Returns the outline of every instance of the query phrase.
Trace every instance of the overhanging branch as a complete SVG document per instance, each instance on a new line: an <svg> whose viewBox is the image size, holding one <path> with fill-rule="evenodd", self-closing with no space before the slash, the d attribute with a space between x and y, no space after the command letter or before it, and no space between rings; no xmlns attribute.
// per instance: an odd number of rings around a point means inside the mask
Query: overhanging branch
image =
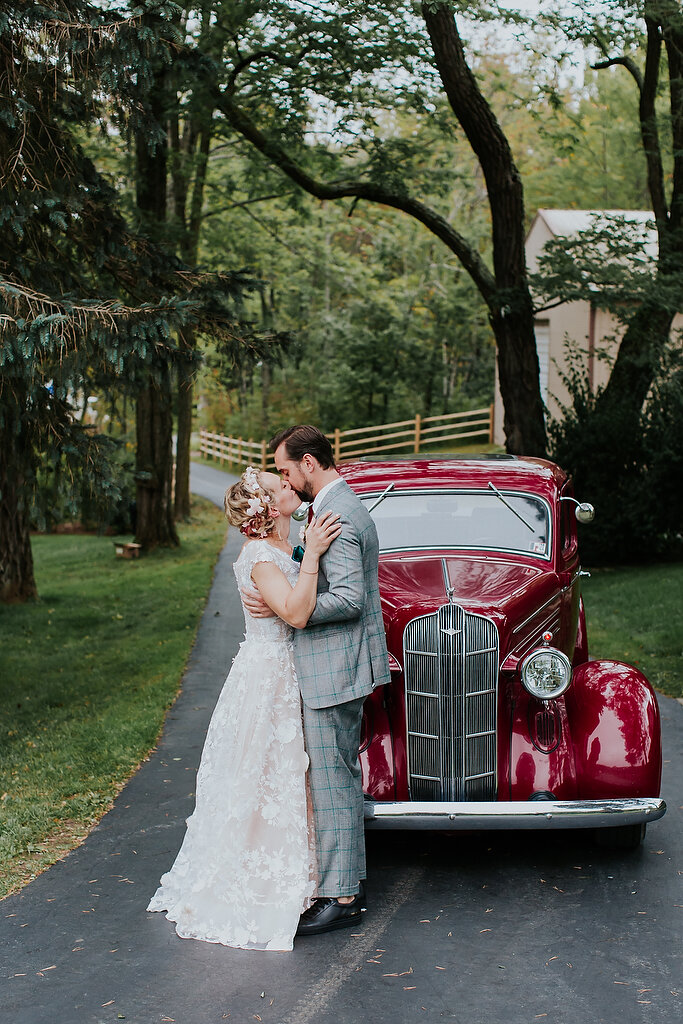
<svg viewBox="0 0 683 1024"><path fill-rule="evenodd" d="M495 279L476 249L438 213L414 198L390 190L377 183L361 180L326 183L313 178L285 151L280 142L266 136L228 94L221 93L216 96L216 107L226 118L233 128L249 141L270 161L305 191L321 200L334 200L350 197L380 204L405 212L421 222L453 252L470 275L490 309L497 310L497 292Z"/></svg>

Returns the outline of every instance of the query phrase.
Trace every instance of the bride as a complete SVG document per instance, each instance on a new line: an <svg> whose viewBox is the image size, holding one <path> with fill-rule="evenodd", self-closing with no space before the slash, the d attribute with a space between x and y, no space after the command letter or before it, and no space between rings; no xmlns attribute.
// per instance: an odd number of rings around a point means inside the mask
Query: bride
<svg viewBox="0 0 683 1024"><path fill-rule="evenodd" d="M180 936L247 949L290 951L300 915L313 899L316 882L313 825L306 784L307 756L304 749L300 697L293 661L292 627L303 628L315 606L319 557L341 532L336 513L327 513L309 524L300 571L288 540L291 514L301 502L294 491L278 476L249 467L225 495L226 517L248 537L233 568L240 591L255 585L277 617L253 618L245 611L246 634L226 680L211 719L197 775L196 803L178 856L146 908L150 911L165 911Z"/></svg>

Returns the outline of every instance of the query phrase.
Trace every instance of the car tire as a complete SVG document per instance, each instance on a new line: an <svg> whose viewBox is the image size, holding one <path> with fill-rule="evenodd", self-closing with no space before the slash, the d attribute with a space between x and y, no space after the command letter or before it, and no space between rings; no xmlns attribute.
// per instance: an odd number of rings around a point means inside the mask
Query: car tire
<svg viewBox="0 0 683 1024"><path fill-rule="evenodd" d="M602 848L620 850L636 850L644 840L646 832L646 823L641 824L627 825L600 829L596 830L595 837L597 845Z"/></svg>

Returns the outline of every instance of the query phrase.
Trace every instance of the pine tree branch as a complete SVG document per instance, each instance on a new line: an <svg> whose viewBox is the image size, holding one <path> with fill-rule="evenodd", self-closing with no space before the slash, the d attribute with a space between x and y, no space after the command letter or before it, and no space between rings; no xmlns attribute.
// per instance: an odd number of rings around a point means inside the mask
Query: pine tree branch
<svg viewBox="0 0 683 1024"><path fill-rule="evenodd" d="M57 329L58 334L86 331L90 323L94 321L101 323L114 333L118 332L119 324L135 316L169 315L169 304L145 304L138 306L127 306L116 300L97 300L88 303L76 301L71 303L63 299L57 299L0 277L0 295L12 313L0 313L0 332L29 326L37 317L49 317Z"/></svg>

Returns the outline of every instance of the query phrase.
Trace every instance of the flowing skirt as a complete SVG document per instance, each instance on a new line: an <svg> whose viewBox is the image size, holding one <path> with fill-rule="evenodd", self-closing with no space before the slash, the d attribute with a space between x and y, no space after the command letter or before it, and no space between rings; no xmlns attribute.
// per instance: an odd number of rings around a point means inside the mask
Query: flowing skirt
<svg viewBox="0 0 683 1024"><path fill-rule="evenodd" d="M160 886L148 905L148 911L165 911L168 919L176 923L177 935L239 948L290 951L301 912L311 903L315 888L315 844L306 781L308 758L304 749L300 698L290 641L265 641L261 639L242 643L220 695L209 726L197 776L195 810L187 822L186 836L171 870L162 876Z"/></svg>

